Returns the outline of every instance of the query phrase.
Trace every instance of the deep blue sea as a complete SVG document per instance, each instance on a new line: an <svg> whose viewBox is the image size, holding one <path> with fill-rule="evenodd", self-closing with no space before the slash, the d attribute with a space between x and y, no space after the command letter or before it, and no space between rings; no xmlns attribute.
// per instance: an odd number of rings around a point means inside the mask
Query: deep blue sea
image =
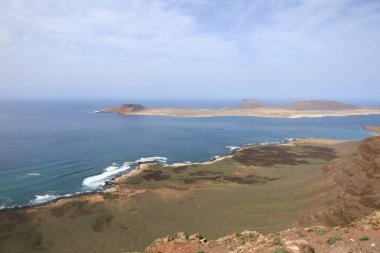
<svg viewBox="0 0 380 253"><path fill-rule="evenodd" d="M48 101L20 101L0 101L0 208L41 203L61 196L83 192L103 189L105 181L111 177L133 168L133 162L146 159L159 159L168 163L185 162L200 162L208 160L214 156L228 154L230 146L240 146L252 143L280 142L288 138L320 137L338 139L358 140L372 135L362 129L362 125L380 125L380 115L366 116L289 119L278 119L250 117L181 118L161 116L124 116L102 113L93 113L97 110L115 106L127 101L84 100ZM218 108L239 106L239 101L151 101L137 101L146 106L175 106L185 108Z"/></svg>

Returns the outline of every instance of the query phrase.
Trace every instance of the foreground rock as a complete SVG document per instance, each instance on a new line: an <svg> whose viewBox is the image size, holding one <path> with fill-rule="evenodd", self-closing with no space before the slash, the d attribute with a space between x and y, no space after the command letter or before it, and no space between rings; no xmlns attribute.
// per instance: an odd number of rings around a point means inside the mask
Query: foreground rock
<svg viewBox="0 0 380 253"><path fill-rule="evenodd" d="M209 253L248 253L252 252L259 253L275 252L280 253L300 253L329 252L333 253L360 252L380 252L380 212L375 212L364 218L357 220L345 227L328 227L324 226L304 227L298 227L277 233L264 235L254 231L245 231L241 233L229 235L215 240L208 241L198 234L187 236L184 232L178 233L178 238L173 238L169 236L155 241L145 249L144 253L173 253L177 252L186 253L202 252Z"/></svg>

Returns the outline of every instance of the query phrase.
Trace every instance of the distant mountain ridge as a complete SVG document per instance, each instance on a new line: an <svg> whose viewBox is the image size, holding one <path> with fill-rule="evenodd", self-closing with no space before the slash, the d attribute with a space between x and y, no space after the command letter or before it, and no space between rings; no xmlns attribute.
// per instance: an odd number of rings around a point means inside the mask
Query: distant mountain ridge
<svg viewBox="0 0 380 253"><path fill-rule="evenodd" d="M322 99L318 100L298 100L290 104L282 106L272 106L265 103L257 99L243 99L243 108L251 109L258 108L280 108L294 110L341 110L360 109L360 107L358 106L333 100Z"/></svg>
<svg viewBox="0 0 380 253"><path fill-rule="evenodd" d="M287 106L286 107L287 109L298 110L342 110L359 109L360 107L350 104L332 100L300 100Z"/></svg>

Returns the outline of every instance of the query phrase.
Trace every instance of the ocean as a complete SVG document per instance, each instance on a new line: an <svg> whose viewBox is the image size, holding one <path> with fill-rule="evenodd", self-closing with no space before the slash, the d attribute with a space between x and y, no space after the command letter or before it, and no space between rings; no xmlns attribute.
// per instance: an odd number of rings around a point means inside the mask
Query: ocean
<svg viewBox="0 0 380 253"><path fill-rule="evenodd" d="M352 140L359 140L373 135L363 130L362 125L380 125L380 115L289 119L281 119L250 117L181 118L166 116L125 116L103 113L94 113L94 111L115 106L128 101L112 100L49 100L39 101L5 100L0 102L0 208L39 204L56 198L105 189L105 180L132 169L138 161L157 160L169 163L206 161L215 156L228 154L233 147L251 144L281 142L291 138L326 138ZM239 106L239 101L170 101L148 100L146 101L135 101L147 106L174 106L184 108L219 108Z"/></svg>

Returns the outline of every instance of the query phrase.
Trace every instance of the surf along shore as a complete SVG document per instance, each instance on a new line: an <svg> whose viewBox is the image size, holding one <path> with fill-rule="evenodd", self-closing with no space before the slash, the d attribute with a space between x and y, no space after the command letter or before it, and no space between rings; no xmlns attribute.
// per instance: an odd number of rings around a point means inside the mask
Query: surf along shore
<svg viewBox="0 0 380 253"><path fill-rule="evenodd" d="M193 233L199 232L211 239L246 229L268 233L283 230L295 224L310 213L336 204L335 200L330 194L335 185L326 179L321 169L332 160L353 153L360 142L313 139L304 139L282 144L248 146L234 150L230 155L206 163L168 165L161 163L140 163L138 169L123 175L109 182L112 187L108 191L62 199L46 205L0 212L0 250L6 252L117 252L141 250L156 238L182 231Z"/></svg>

